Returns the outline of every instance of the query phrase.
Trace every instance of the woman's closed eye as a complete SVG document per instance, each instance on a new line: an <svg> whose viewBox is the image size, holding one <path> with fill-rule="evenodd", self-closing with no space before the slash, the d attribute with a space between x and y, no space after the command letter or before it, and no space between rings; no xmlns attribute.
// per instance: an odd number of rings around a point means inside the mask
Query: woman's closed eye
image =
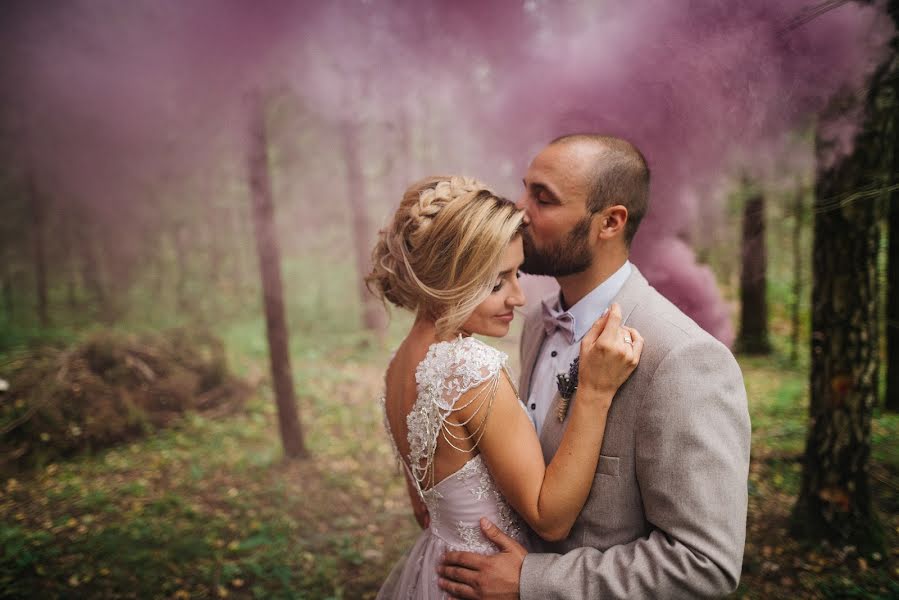
<svg viewBox="0 0 899 600"><path fill-rule="evenodd" d="M502 289L507 279L514 276L516 280L520 279L522 275L521 269L516 269L515 271L511 271L506 275L500 278L492 289L492 293L496 293Z"/></svg>

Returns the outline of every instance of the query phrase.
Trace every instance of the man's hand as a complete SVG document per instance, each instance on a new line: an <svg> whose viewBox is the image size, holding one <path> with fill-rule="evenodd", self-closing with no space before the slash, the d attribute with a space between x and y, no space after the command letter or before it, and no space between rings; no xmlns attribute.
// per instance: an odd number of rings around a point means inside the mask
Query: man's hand
<svg viewBox="0 0 899 600"><path fill-rule="evenodd" d="M438 582L439 587L454 598L469 600L492 599L519 599L519 580L522 563L527 552L524 547L506 535L488 520L481 518L480 523L484 535L500 549L499 553L487 556L466 552L447 552L438 570L441 577Z"/></svg>

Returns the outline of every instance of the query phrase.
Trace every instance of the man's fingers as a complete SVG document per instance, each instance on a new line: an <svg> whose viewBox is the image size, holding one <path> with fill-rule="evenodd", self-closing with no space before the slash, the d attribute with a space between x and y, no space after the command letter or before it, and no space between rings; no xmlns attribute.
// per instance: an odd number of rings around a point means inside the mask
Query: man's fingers
<svg viewBox="0 0 899 600"><path fill-rule="evenodd" d="M474 553L459 551L449 551L444 554L442 565L448 567L457 566L467 568L465 569L479 570L483 564L484 556Z"/></svg>
<svg viewBox="0 0 899 600"><path fill-rule="evenodd" d="M645 343L643 336L635 329L628 327L628 331L629 331L633 341L633 360L635 365L639 362Z"/></svg>
<svg viewBox="0 0 899 600"><path fill-rule="evenodd" d="M480 525L485 536L502 550L506 550L506 551L515 549L518 544L513 539L508 536L486 518L480 518Z"/></svg>
<svg viewBox="0 0 899 600"><path fill-rule="evenodd" d="M472 587L468 585L455 582L440 576L438 579L438 587L448 593L454 598L469 600L478 600L478 595Z"/></svg>
<svg viewBox="0 0 899 600"><path fill-rule="evenodd" d="M461 567L442 565L444 566L439 566L437 570L438 574L448 580L467 585L472 586L474 585L478 572Z"/></svg>
<svg viewBox="0 0 899 600"><path fill-rule="evenodd" d="M582 339L581 344L581 350L582 352L593 345L603 330L606 324L609 311L607 308L600 317L596 320Z"/></svg>
<svg viewBox="0 0 899 600"><path fill-rule="evenodd" d="M597 342L605 344L608 347L612 347L618 339L622 318L621 308L619 304L613 303L610 308L605 326L598 338Z"/></svg>

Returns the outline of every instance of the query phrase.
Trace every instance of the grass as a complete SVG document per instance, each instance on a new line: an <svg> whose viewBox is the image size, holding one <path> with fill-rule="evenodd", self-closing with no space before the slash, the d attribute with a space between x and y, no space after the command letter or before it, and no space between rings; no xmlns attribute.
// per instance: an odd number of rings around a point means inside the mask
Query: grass
<svg viewBox="0 0 899 600"><path fill-rule="evenodd" d="M378 402L384 366L409 319L397 315L384 342L358 330L359 313L343 266L323 277L315 275L318 266L298 261L285 267L293 375L311 459L301 462L283 461L269 382L263 317L256 298L243 307L242 317L224 320L217 330L227 344L231 369L257 386L257 394L240 413L216 421L191 413L170 429L107 451L50 464L14 479L0 480L0 598L372 598L392 565L418 534L382 425ZM753 427L750 503L743 577L736 598L886 598L899 596L899 415L876 413L872 425L872 482L891 551L881 556L860 556L853 548L805 547L788 536L787 521L798 491L807 422L807 365L792 366L782 358L788 345L773 326L776 355L770 358L739 357L745 375ZM136 330L178 324L177 319L137 319L120 327ZM516 361L514 340L497 342ZM70 339L73 334L62 330L55 339Z"/></svg>
<svg viewBox="0 0 899 600"><path fill-rule="evenodd" d="M735 596L742 598L892 598L899 595L899 478L899 415L877 412L872 422L872 446L871 473L876 507L887 535L888 553L865 557L852 547L833 547L826 544L810 547L789 535L789 517L799 492L808 410L807 372L789 367L777 359L740 357L746 383L752 421L752 458L749 481L749 509L742 581Z"/></svg>
<svg viewBox="0 0 899 600"><path fill-rule="evenodd" d="M174 428L110 451L50 465L22 479L2 481L0 500L0 597L249 598L371 598L395 559L411 544L418 530L406 506L405 492L381 426L376 399L387 354L372 342L345 347L345 337L294 354L299 402L313 459L302 463L282 461L273 404L265 387L242 414L218 421L190 415ZM841 549L804 551L786 535L786 520L798 489L806 414L805 374L775 366L768 359L742 359L753 422L753 461L745 573L738 596L748 598L789 597L887 597L897 592L896 556L861 557ZM878 415L873 422L874 465L892 478L899 470L896 457L897 415ZM896 494L879 485L881 506L892 506L893 514L884 514L896 547ZM258 362L265 350L251 349L240 357L245 371L264 370ZM245 324L226 334L233 342L251 334L252 327Z"/></svg>
<svg viewBox="0 0 899 600"><path fill-rule="evenodd" d="M342 408L323 416L310 409L309 443L315 459L304 463L282 462L271 403L260 398L245 415L218 422L191 416L178 427L154 437L90 457L52 465L25 480L5 480L0 500L2 559L0 563L0 596L5 597L182 597L265 597L302 598L353 597L374 586L394 556L384 556L385 539L397 539L396 528L413 534L403 501L403 492L382 437L370 434L380 425L376 409L364 406L360 393L348 398L346 383L321 385L348 399Z"/></svg>

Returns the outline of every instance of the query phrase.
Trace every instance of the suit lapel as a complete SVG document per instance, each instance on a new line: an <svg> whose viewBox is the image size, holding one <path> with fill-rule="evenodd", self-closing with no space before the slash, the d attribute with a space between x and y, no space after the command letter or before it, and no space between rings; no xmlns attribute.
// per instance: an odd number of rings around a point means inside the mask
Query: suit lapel
<svg viewBox="0 0 899 600"><path fill-rule="evenodd" d="M627 325L629 317L638 306L641 299L646 292L649 286L647 281L640 271L632 263L632 272L618 293L612 301L620 305L622 313L622 324Z"/></svg>
<svg viewBox="0 0 899 600"><path fill-rule="evenodd" d="M532 375L539 352L546 336L545 330L542 324L542 318L539 311L535 316L531 318L531 322L525 324L529 329L523 339L525 345L522 353L521 378L519 384L519 394L522 401L526 404L529 396Z"/></svg>

